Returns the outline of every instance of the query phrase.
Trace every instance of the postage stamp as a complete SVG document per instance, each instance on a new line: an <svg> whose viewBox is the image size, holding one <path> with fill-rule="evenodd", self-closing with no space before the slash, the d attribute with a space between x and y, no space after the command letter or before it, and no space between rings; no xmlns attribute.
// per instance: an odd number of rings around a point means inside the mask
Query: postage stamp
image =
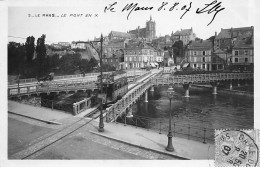
<svg viewBox="0 0 260 170"><path fill-rule="evenodd" d="M220 130L215 130L215 166L222 167L249 167L258 166L260 165L259 160L259 133L260 131L258 129L252 130L238 130L222 129Z"/></svg>

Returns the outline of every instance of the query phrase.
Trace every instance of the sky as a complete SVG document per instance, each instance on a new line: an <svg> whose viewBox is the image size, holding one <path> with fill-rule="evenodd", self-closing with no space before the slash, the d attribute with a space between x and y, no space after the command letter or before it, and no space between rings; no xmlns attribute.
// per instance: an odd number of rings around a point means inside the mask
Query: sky
<svg viewBox="0 0 260 170"><path fill-rule="evenodd" d="M208 25L216 12L213 9L212 13L205 12L200 14L195 13L197 9L203 9L205 6L215 0L181 0L177 1L171 0L145 0L135 1L125 0L121 1L113 0L76 0L72 1L68 0L61 0L52 1L46 0L36 1L26 0L20 1L12 0L8 2L8 35L13 37L8 37L8 41L25 42L25 38L29 36L34 36L37 40L42 34L46 34L46 43L67 42L82 40L83 41L91 40L95 37L99 37L101 33L106 36L112 31L117 31L126 32L129 30L136 29L139 25L142 29L151 16L156 23L156 36L163 36L181 29L187 29L192 27L194 32L199 38L206 39L215 34L220 32L221 28L241 27L254 26L257 18L259 18L256 13L256 0L216 0L217 3L221 1L221 7L217 9L226 8L217 13L212 23ZM150 10L136 11L132 11L128 19L127 16L129 11L121 11L129 3L138 3L137 7L154 7ZM116 2L114 6L114 12L108 11L104 12L105 7ZM60 17L42 17L42 14L53 14ZM172 11L168 11L176 2L180 2ZM158 11L159 7L165 2L169 3ZM189 11L180 19L181 15L190 7ZM70 14L84 14L81 16L75 17ZM92 17L85 17L87 14L92 14ZM206 9L210 9L216 4L214 4ZM67 17L61 17L64 13ZM12 38L14 37L20 37L22 38ZM185 9L182 7L186 5ZM98 16L94 17L96 13Z"/></svg>

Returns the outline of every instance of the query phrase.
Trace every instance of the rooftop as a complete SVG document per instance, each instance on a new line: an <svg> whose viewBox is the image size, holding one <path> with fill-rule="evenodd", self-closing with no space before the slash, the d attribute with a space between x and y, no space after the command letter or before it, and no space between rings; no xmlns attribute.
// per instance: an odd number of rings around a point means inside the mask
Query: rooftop
<svg viewBox="0 0 260 170"><path fill-rule="evenodd" d="M211 49L213 46L211 41L209 40L201 40L199 41L192 41L190 45L189 44L188 49Z"/></svg>
<svg viewBox="0 0 260 170"><path fill-rule="evenodd" d="M231 38L231 32L233 32L233 37L235 37L239 36L238 32L251 31L253 30L253 27L241 27L237 28L233 28L225 29L221 29L221 31L216 37L216 39L227 38Z"/></svg>
<svg viewBox="0 0 260 170"><path fill-rule="evenodd" d="M177 31L172 35L175 36L179 36L188 35L192 34L192 28L190 29L181 29L181 31Z"/></svg>

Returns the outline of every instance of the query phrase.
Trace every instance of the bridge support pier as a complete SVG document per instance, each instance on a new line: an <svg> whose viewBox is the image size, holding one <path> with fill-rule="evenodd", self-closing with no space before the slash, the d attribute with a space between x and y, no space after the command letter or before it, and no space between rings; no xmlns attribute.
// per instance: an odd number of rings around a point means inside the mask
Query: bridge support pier
<svg viewBox="0 0 260 170"><path fill-rule="evenodd" d="M232 81L230 81L229 88L231 90L233 90Z"/></svg>
<svg viewBox="0 0 260 170"><path fill-rule="evenodd" d="M183 88L185 89L185 96L183 97L190 97L189 94L189 90L190 84L183 84Z"/></svg>
<svg viewBox="0 0 260 170"><path fill-rule="evenodd" d="M213 88L213 90L212 94L215 94L213 95L217 94L217 85L220 83L216 82L212 82L211 84Z"/></svg>
<svg viewBox="0 0 260 170"><path fill-rule="evenodd" d="M145 93L145 98L144 102L148 102L148 90L146 90Z"/></svg>

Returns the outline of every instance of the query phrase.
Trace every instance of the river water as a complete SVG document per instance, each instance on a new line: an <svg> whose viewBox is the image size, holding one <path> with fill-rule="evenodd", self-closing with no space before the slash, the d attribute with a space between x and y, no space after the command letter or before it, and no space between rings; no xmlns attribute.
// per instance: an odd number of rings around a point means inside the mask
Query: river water
<svg viewBox="0 0 260 170"><path fill-rule="evenodd" d="M211 89L208 89L193 87L190 88L190 97L188 98L183 97L184 95L184 90L182 86L175 86L174 89L175 93L175 97L172 101L171 113L173 117L173 121L182 124L189 124L192 126L197 126L215 129L225 128L224 129L230 128L251 129L254 127L254 110L253 108L254 104L253 97L249 97L234 95L221 94L213 95ZM164 122L168 122L168 120L170 109L170 102L166 92L169 86L155 86L154 92L149 91L148 100L150 101L147 103L141 101L134 105L133 110L133 115L142 116L157 119L163 118Z"/></svg>

